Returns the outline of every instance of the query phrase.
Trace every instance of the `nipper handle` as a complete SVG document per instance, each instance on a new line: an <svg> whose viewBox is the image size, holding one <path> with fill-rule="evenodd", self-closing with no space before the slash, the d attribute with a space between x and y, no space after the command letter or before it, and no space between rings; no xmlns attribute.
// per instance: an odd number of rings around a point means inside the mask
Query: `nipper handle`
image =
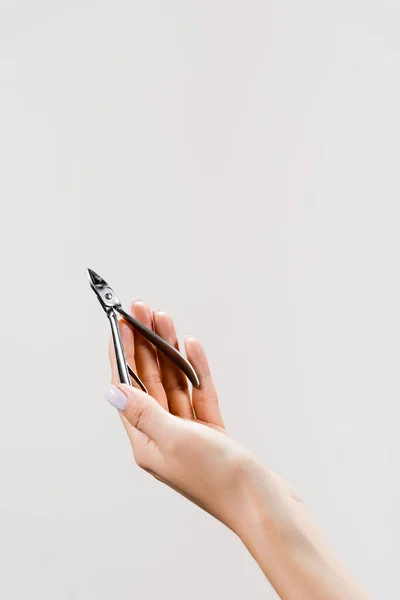
<svg viewBox="0 0 400 600"><path fill-rule="evenodd" d="M115 310L119 312L131 327L137 331L168 357L175 364L181 369L195 388L200 388L200 381L194 369L190 363L179 351L150 329L148 328L130 315L120 306L115 306Z"/></svg>

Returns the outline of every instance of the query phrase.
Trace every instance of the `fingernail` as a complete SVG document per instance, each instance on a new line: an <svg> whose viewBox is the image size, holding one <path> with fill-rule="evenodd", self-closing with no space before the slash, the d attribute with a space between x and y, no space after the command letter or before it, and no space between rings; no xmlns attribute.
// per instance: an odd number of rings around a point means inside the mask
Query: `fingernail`
<svg viewBox="0 0 400 600"><path fill-rule="evenodd" d="M113 385L109 385L104 395L106 400L113 406L119 410L124 411L126 407L127 403L127 399L126 395Z"/></svg>
<svg viewBox="0 0 400 600"><path fill-rule="evenodd" d="M138 298L133 298L131 302L131 304L132 306L137 303L143 303L143 300L142 300Z"/></svg>

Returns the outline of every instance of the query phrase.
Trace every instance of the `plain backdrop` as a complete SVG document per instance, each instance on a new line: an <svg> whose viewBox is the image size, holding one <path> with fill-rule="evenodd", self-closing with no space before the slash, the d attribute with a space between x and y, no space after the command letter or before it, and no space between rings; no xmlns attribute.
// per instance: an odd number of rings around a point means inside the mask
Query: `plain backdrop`
<svg viewBox="0 0 400 600"><path fill-rule="evenodd" d="M399 422L400 304L399 270L400 4L391 0L217 1L0 0L1 391L0 446L0 596L8 600L133 599L273 598L277 597L237 538L221 524L137 468L115 410L102 397L110 377L107 357L108 323L87 282L86 266L98 271L113 286L126 306L134 295L174 314L180 335L193 334L203 341L211 362L228 431L298 489L333 549L374 598L399 598L400 524Z"/></svg>

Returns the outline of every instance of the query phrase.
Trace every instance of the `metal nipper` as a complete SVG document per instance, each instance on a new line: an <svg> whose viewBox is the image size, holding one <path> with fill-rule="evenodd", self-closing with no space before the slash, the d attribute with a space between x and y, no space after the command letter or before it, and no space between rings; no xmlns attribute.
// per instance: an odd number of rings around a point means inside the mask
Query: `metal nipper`
<svg viewBox="0 0 400 600"><path fill-rule="evenodd" d="M108 284L105 280L92 270L88 268L88 272L90 284L109 320L111 328L120 382L124 384L132 385L130 377L134 379L141 389L147 393L147 389L139 377L127 363L119 329L117 311L131 327L149 341L160 351L170 358L171 361L178 366L188 378L195 388L200 388L200 381L194 369L188 360L174 347L167 342L153 331L145 326L134 318L122 308L121 304L113 289Z"/></svg>

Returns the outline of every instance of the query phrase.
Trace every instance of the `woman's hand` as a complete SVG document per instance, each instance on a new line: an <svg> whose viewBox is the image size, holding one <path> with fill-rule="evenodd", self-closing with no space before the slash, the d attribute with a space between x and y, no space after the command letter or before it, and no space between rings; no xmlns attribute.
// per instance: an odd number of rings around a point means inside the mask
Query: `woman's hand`
<svg viewBox="0 0 400 600"><path fill-rule="evenodd" d="M137 388L119 384L113 344L110 344L110 358L112 369L112 384L106 395L107 399L119 409L122 421L130 439L136 461L138 465L212 514L232 529L238 531L240 524L240 515L247 514L251 481L256 479L265 470L248 451L227 436L221 414L207 359L199 342L191 336L185 340L186 355L198 374L201 385L190 394L186 377L163 353L157 353L155 347L121 320L119 325L128 363L137 373L149 391L149 396ZM171 317L164 312L158 311L152 313L149 307L140 301L132 303L132 316L151 328L172 345L178 348L177 336Z"/></svg>

